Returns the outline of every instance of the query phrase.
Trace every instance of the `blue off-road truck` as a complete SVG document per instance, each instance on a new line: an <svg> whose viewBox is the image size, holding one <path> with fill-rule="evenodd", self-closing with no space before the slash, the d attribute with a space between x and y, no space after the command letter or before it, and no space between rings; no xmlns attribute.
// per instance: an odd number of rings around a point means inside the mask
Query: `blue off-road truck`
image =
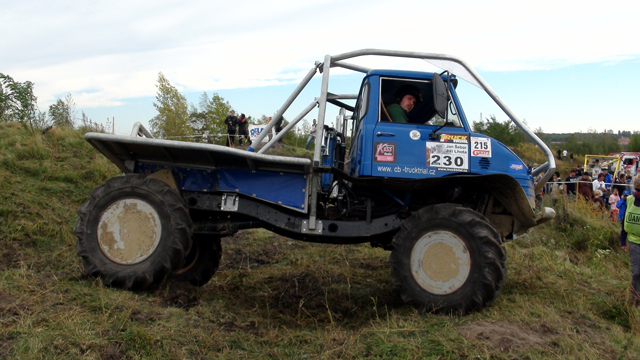
<svg viewBox="0 0 640 360"><path fill-rule="evenodd" d="M456 57L439 54L368 49L326 57L315 64L248 151L210 144L156 139L138 123L129 137L89 132L84 138L125 173L90 192L89 199L81 206L74 234L78 237L77 254L82 258L86 275L100 277L106 285L127 289L145 289L170 277L200 286L208 282L218 268L221 252L220 239L243 229L264 228L283 236L303 241L337 244L367 243L390 250L391 275L404 300L422 311L462 314L488 306L496 297L505 280L506 258L503 243L554 217L554 210L537 205L535 196L556 168L553 155L547 146L521 122L472 68ZM545 154L549 162L535 169L528 166L505 145L484 135L473 133L456 92L459 77L480 87ZM269 155L267 150L317 106L318 133L312 159ZM323 75L319 95L277 135L260 148L261 141L318 71ZM364 56L384 56L422 59L443 70L435 73L428 72L369 69L347 60ZM329 92L330 70L336 66L365 74L358 94L334 94ZM324 125L327 104L340 107L335 129ZM405 98L403 91L412 94L414 105L399 121L397 105ZM343 99L355 99L355 107L345 103Z"/></svg>

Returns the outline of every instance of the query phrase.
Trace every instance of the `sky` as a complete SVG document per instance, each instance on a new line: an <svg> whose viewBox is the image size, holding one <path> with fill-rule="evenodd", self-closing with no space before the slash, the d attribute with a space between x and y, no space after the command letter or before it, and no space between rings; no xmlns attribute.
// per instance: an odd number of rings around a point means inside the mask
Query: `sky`
<svg viewBox="0 0 640 360"><path fill-rule="evenodd" d="M128 134L137 120L146 125L152 116L159 71L195 105L202 93L217 93L228 101L236 111L255 117L274 114L308 71L327 54L333 55L363 48L374 48L452 54L470 63L518 117L532 127L550 133L598 130L640 130L640 20L640 3L636 1L488 1L348 1L344 0L198 1L64 1L0 0L0 72L11 76L17 81L32 81L41 111L70 92L76 104L77 115L83 112L94 121L105 124L107 119L115 119L115 133ZM458 91L467 118L476 121L494 114L499 120L508 118L476 87L462 82ZM389 68L434 71L425 61L384 58L366 58L352 62L373 68ZM337 93L358 93L363 74L333 68L329 91ZM320 78L318 74L284 115L290 120L320 94ZM330 106L326 120L334 119L338 109ZM316 109L307 118L316 118Z"/></svg>

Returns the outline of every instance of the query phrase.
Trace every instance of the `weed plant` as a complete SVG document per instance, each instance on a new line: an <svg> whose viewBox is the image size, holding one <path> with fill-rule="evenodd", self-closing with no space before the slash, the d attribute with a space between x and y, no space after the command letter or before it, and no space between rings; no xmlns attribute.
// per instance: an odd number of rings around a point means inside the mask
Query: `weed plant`
<svg viewBox="0 0 640 360"><path fill-rule="evenodd" d="M220 270L206 287L197 288L169 281L150 291L132 292L104 287L99 280L82 276L80 259L75 255L75 240L71 231L77 219L76 211L92 189L120 172L82 139L82 131L54 129L43 135L30 133L18 125L1 123L0 134L0 359L141 359L250 358L333 359L337 358L468 359L484 358L501 359L528 358L635 359L640 357L638 312L628 305L629 261L617 242L617 226L582 202L562 198L557 205L558 218L505 245L508 255L508 276L500 296L490 307L465 317L420 314L402 302L390 279L389 252L365 244L342 246L306 243L289 240L264 230L247 230L222 240L223 254Z"/></svg>

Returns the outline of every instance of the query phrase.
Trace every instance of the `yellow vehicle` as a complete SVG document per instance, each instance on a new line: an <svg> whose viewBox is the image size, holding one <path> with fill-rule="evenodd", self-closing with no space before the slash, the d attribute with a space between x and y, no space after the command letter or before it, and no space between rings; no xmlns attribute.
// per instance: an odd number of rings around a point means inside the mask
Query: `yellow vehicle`
<svg viewBox="0 0 640 360"><path fill-rule="evenodd" d="M620 169L622 161L621 162L622 158L618 156L604 155L585 155L585 159L584 170L590 173L592 177L596 177L604 168L608 169L608 172L612 175L614 180L616 178Z"/></svg>

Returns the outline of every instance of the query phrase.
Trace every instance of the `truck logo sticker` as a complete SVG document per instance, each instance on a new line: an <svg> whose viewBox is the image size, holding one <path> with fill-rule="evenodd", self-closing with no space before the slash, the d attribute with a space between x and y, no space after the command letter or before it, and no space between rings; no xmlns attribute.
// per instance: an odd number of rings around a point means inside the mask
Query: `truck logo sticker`
<svg viewBox="0 0 640 360"><path fill-rule="evenodd" d="M440 142L447 143L451 143L468 144L469 142L469 136L467 135L455 134L440 134Z"/></svg>
<svg viewBox="0 0 640 360"><path fill-rule="evenodd" d="M419 131L415 130L412 130L409 135L412 140L419 140L421 136Z"/></svg>
<svg viewBox="0 0 640 360"><path fill-rule="evenodd" d="M374 145L374 151L375 149L374 157L376 162L383 162L396 163L396 143L382 142L376 142Z"/></svg>
<svg viewBox="0 0 640 360"><path fill-rule="evenodd" d="M488 158L492 157L491 142L490 138L479 137L475 137L471 136L471 156L478 157L488 157Z"/></svg>
<svg viewBox="0 0 640 360"><path fill-rule="evenodd" d="M513 172L522 170L524 169L524 165L512 162L510 162L509 169L509 171Z"/></svg>
<svg viewBox="0 0 640 360"><path fill-rule="evenodd" d="M468 172L469 166L469 149L468 145L464 144L433 142L426 142L426 157L427 159L426 166L431 167L435 167L441 171Z"/></svg>

